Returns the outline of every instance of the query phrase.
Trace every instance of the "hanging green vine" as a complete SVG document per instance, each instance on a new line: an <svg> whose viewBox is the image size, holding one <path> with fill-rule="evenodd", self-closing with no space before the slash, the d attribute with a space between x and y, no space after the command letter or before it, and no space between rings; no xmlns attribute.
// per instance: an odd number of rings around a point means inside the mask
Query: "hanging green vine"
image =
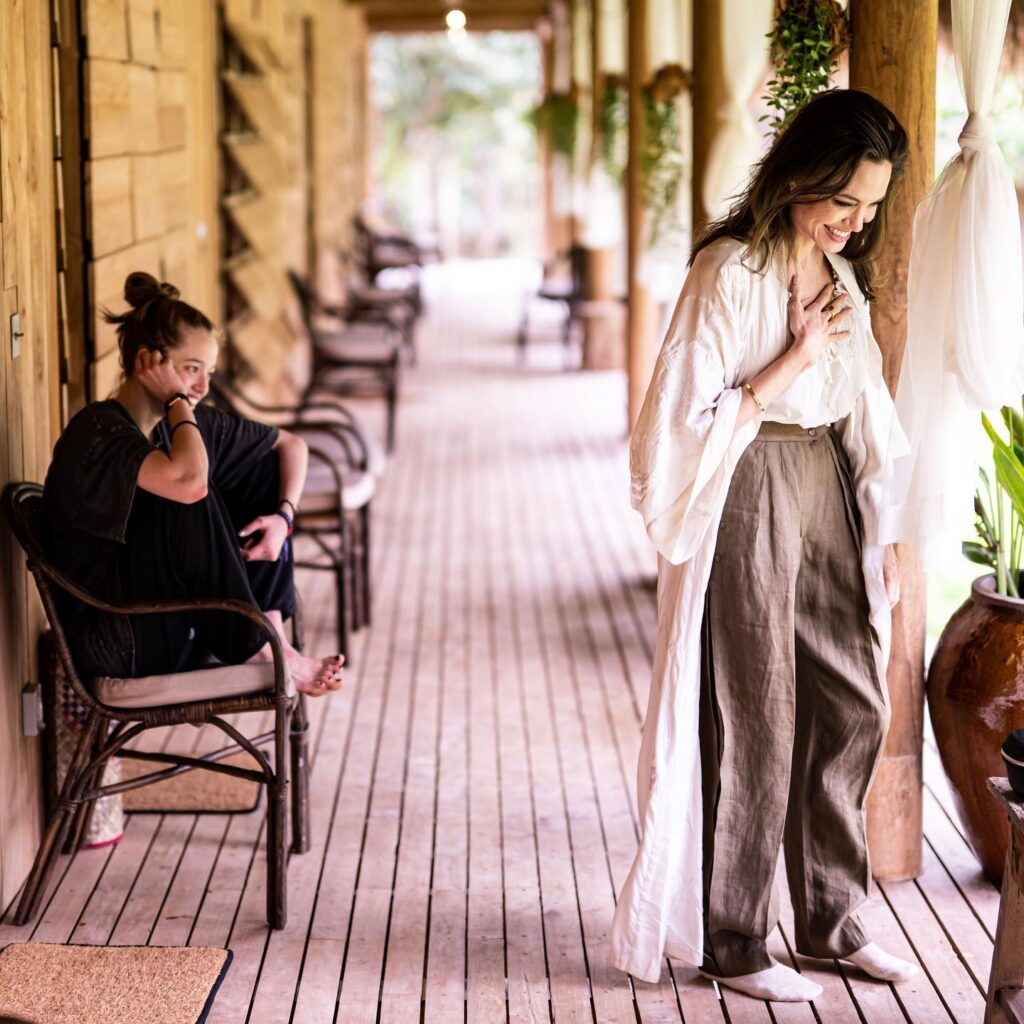
<svg viewBox="0 0 1024 1024"><path fill-rule="evenodd" d="M574 158L580 115L580 105L574 89L567 93L551 93L531 111L530 119L537 131L539 136L546 139L553 153L567 157L570 161Z"/></svg>
<svg viewBox="0 0 1024 1024"><path fill-rule="evenodd" d="M644 115L644 144L639 164L641 183L641 201L648 214L648 245L652 249L675 235L681 228L679 217L679 198L684 172L683 151L677 104L678 96L691 85L692 76L679 65L667 65L659 70L648 85L642 88L641 93Z"/></svg>
<svg viewBox="0 0 1024 1024"><path fill-rule="evenodd" d="M604 77L601 89L598 115L601 165L611 180L618 184L622 181L626 168L628 148L628 87L626 77L608 72Z"/></svg>
<svg viewBox="0 0 1024 1024"><path fill-rule="evenodd" d="M828 87L838 64L838 58L849 45L850 37L847 17L837 0L778 0L773 28L768 36L774 73L763 98L775 113L761 118L768 121L776 135L787 124L796 111L817 93Z"/></svg>

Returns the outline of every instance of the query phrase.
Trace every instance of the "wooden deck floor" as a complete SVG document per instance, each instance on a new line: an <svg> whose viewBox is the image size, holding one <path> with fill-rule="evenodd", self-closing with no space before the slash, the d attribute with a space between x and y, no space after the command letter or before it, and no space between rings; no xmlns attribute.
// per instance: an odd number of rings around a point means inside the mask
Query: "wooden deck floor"
<svg viewBox="0 0 1024 1024"><path fill-rule="evenodd" d="M657 986L636 984L607 966L607 936L614 898L631 861L637 834L633 778L654 633L652 557L638 519L628 508L621 382L613 375L562 374L553 330L530 351L530 369L514 370L511 340L520 309L513 267L447 266L433 278L420 367L409 374L400 414L399 449L376 505L375 622L356 639L346 690L314 704L313 849L291 861L289 926L273 934L264 927L262 812L240 816L136 815L115 849L85 852L61 870L39 921L23 929L0 924L0 945L11 941L228 946L235 958L209 1020L219 1022L436 1024L510 1021L777 1024L981 1021L998 901L963 840L932 750L928 751L925 872L916 882L879 885L863 916L880 943L923 964L918 980L895 989L829 963L797 962L825 991L814 1005L769 1005L717 989L676 963ZM331 649L332 602L326 578L303 578L313 650ZM773 937L774 955L792 963L789 930ZM171 742L206 743L192 732Z"/></svg>

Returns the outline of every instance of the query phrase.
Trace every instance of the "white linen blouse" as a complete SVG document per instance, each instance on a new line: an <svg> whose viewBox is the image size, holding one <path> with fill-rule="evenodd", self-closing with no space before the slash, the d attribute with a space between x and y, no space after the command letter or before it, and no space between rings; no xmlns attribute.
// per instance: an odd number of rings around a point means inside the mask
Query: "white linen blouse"
<svg viewBox="0 0 1024 1024"><path fill-rule="evenodd" d="M642 839L619 898L611 931L611 964L645 981L656 982L666 954L699 966L703 959L702 804L698 731L701 621L719 523L735 465L765 419L811 427L833 422L849 458L862 521L863 569L872 622L878 638L881 676L888 658L891 621L883 579L879 528L892 460L906 449L882 375L882 356L872 335L868 308L849 263L838 255L828 257L852 303L849 338L837 343L833 361L823 356L760 414L739 428L735 424L746 384L788 348L787 285L779 256L759 273L743 261L744 243L722 238L699 252L685 281L633 435L630 452L633 507L640 512L659 556L658 621L651 686L638 767L638 798Z"/></svg>

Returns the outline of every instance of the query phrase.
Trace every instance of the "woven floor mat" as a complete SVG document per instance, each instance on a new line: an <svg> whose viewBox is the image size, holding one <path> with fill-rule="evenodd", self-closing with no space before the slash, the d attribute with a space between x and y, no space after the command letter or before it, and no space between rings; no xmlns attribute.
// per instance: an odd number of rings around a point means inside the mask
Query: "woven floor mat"
<svg viewBox="0 0 1024 1024"><path fill-rule="evenodd" d="M0 1021L30 1022L34 1024L201 1024L206 1020L219 986L231 962L231 951L216 948L112 947L29 943L9 945L0 952Z"/></svg>
<svg viewBox="0 0 1024 1024"><path fill-rule="evenodd" d="M123 798L123 810L138 813L239 813L253 811L259 804L262 785L255 782L201 769L197 769L175 777L125 792ZM135 758L123 758L122 763L122 778L128 780L168 766L167 765ZM243 752L225 759L223 763L249 768L257 768L256 763L249 754Z"/></svg>

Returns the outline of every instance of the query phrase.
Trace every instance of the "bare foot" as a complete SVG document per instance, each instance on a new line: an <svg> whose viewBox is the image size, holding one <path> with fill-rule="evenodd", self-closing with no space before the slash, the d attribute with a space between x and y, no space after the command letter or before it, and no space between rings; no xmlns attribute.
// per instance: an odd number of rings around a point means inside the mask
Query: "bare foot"
<svg viewBox="0 0 1024 1024"><path fill-rule="evenodd" d="M285 649L285 658L297 690L311 696L319 696L340 689L344 682L340 672L344 659L341 654L322 659L306 657L293 649Z"/></svg>

